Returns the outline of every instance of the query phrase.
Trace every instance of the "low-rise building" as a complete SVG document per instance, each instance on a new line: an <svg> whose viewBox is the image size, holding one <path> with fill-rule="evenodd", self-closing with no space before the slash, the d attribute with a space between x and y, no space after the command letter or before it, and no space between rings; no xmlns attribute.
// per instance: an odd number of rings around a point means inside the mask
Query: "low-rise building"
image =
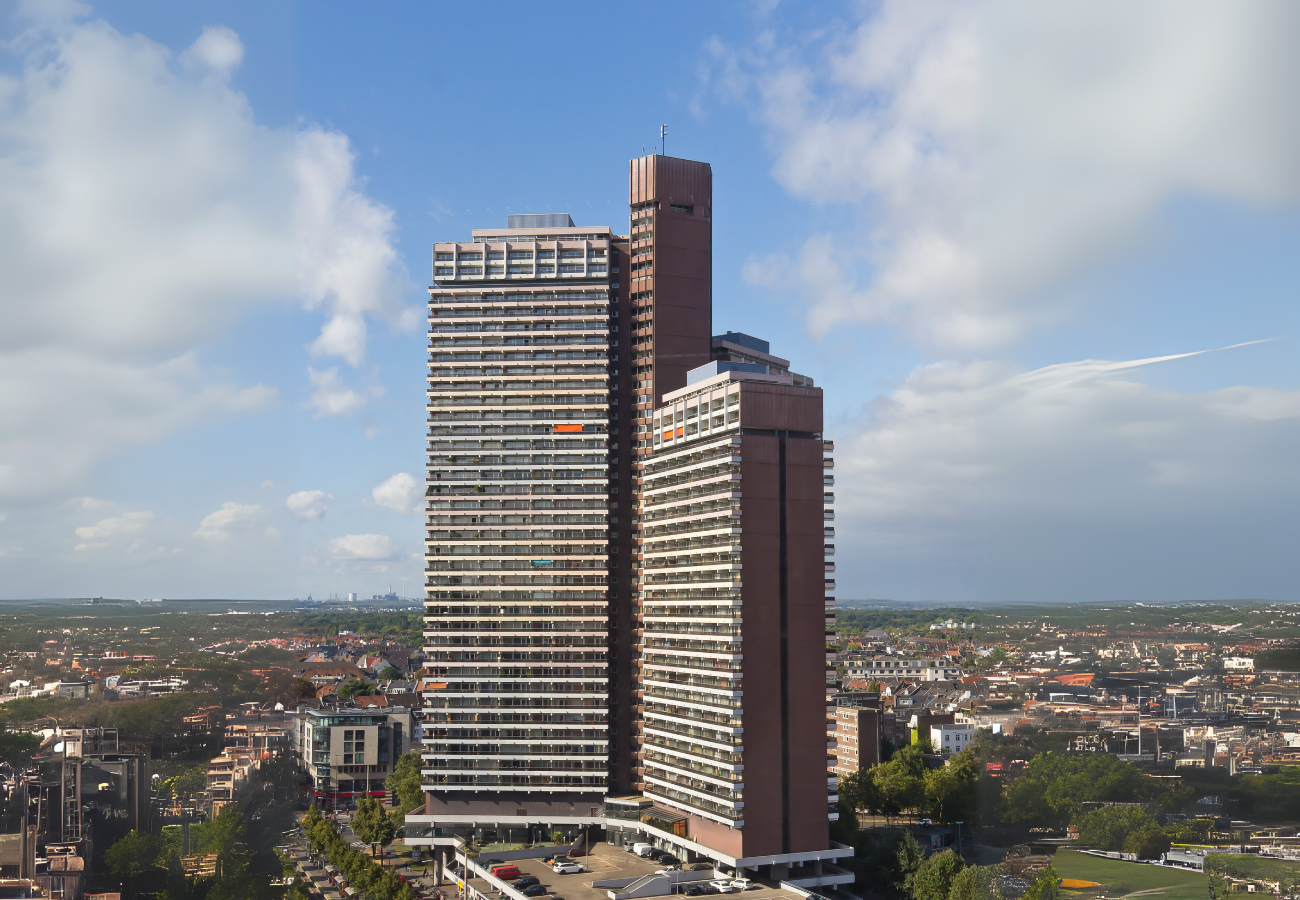
<svg viewBox="0 0 1300 900"><path fill-rule="evenodd" d="M308 786L317 804L326 808L350 806L363 796L384 796L384 783L399 757L412 747L413 716L409 709L398 707L359 708L326 707L322 708L301 708L292 716L291 744L295 754L306 771Z"/></svg>
<svg viewBox="0 0 1300 900"><path fill-rule="evenodd" d="M974 739L975 733L975 727L972 723L934 724L930 728L930 742L935 752L944 753L956 753L966 749Z"/></svg>

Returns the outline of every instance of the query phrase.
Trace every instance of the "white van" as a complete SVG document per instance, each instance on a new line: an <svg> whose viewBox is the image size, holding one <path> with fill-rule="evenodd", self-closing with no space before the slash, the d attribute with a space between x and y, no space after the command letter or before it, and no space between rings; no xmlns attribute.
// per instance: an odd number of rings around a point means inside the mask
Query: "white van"
<svg viewBox="0 0 1300 900"><path fill-rule="evenodd" d="M632 846L631 851L638 856L645 858L650 856L654 851L653 845L646 843L634 843Z"/></svg>

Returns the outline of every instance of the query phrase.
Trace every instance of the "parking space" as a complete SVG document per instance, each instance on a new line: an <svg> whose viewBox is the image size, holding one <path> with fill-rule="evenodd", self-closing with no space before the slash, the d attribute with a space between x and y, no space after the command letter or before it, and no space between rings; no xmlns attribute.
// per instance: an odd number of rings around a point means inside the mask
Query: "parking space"
<svg viewBox="0 0 1300 900"><path fill-rule="evenodd" d="M658 871L662 864L641 858L618 847L602 843L592 846L590 855L576 858L588 871L567 875L557 874L540 859L510 860L523 874L536 877L548 893L538 896L537 900L608 900L608 888L596 888L593 882L617 879L637 878ZM804 900L802 896L757 882L753 889L743 892L744 900ZM473 879L471 885L490 898L496 895L482 879ZM669 896L686 896L687 885L683 885Z"/></svg>

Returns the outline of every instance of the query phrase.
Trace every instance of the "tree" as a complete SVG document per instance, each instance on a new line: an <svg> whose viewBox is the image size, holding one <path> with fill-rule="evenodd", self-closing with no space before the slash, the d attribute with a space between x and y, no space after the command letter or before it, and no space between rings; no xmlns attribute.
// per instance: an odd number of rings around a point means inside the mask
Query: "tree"
<svg viewBox="0 0 1300 900"><path fill-rule="evenodd" d="M395 666L389 665L376 675L377 680L384 681L399 681L403 679L402 673Z"/></svg>
<svg viewBox="0 0 1300 900"><path fill-rule="evenodd" d="M947 824L958 821L974 822L979 812L978 796L980 764L973 750L968 748L951 757L942 768L926 770L924 777L924 788L928 810L938 820Z"/></svg>
<svg viewBox="0 0 1300 900"><path fill-rule="evenodd" d="M13 733L0 731L0 762L8 763L16 773L21 772L30 765L32 757L40 747L41 741L40 735L26 732L19 732Z"/></svg>
<svg viewBox="0 0 1300 900"><path fill-rule="evenodd" d="M910 895L913 900L947 900L955 878L964 867L962 859L952 850L946 850L929 858L917 869L913 878Z"/></svg>
<svg viewBox="0 0 1300 900"><path fill-rule="evenodd" d="M957 873L952 882L947 900L999 900L1000 896L996 875L992 867L968 866Z"/></svg>
<svg viewBox="0 0 1300 900"><path fill-rule="evenodd" d="M1126 844L1130 834L1148 826L1158 828L1153 818L1142 806L1106 806L1084 812L1075 817L1074 823L1078 831L1078 843L1084 847L1108 851L1126 850Z"/></svg>
<svg viewBox="0 0 1300 900"><path fill-rule="evenodd" d="M888 817L906 809L916 810L921 808L925 801L925 768L923 755L918 747L910 745L895 753L889 762L873 768L871 774L875 791L879 797L880 811Z"/></svg>
<svg viewBox="0 0 1300 900"><path fill-rule="evenodd" d="M1039 875L1022 896L1021 900L1058 900L1060 880L1053 867L1048 865Z"/></svg>
<svg viewBox="0 0 1300 900"><path fill-rule="evenodd" d="M916 874L925 861L924 851L909 830L898 843L895 855L897 871L899 878L895 886L907 897L912 897L913 883Z"/></svg>
<svg viewBox="0 0 1300 900"><path fill-rule="evenodd" d="M292 682L291 691L293 700L301 700L315 697L317 690L315 685L309 680L305 678L299 677Z"/></svg>
<svg viewBox="0 0 1300 900"><path fill-rule="evenodd" d="M111 873L123 881L124 891L129 895L133 894L137 878L157 867L157 845L153 835L132 830L116 842L105 852L104 859Z"/></svg>
<svg viewBox="0 0 1300 900"><path fill-rule="evenodd" d="M1073 820L1084 802L1140 802L1153 798L1162 788L1152 780L1145 778L1139 769L1108 754L1069 755L1048 751L1035 756L1020 776L1007 783L1003 793L1002 816L1005 822L1060 827Z"/></svg>
<svg viewBox="0 0 1300 900"><path fill-rule="evenodd" d="M356 812L352 818L352 828L363 841L369 844L377 843L385 847L397 836L397 827L378 800L367 796L359 801Z"/></svg>
<svg viewBox="0 0 1300 900"><path fill-rule="evenodd" d="M1151 821L1130 832L1124 842L1124 851L1136 855L1139 859L1150 860L1159 859L1161 855L1168 852L1171 846L1170 838L1155 822Z"/></svg>
<svg viewBox="0 0 1300 900"><path fill-rule="evenodd" d="M421 788L422 778L420 771L422 764L420 751L410 751L399 758L385 783L386 790L394 794L397 807L395 815L399 817L404 816L424 803L424 795Z"/></svg>
<svg viewBox="0 0 1300 900"><path fill-rule="evenodd" d="M370 696L376 693L374 686L360 679L353 679L340 685L336 691L336 696L340 699L346 700L358 696Z"/></svg>
<svg viewBox="0 0 1300 900"><path fill-rule="evenodd" d="M205 840L204 853L216 853L216 877L208 894L208 900L242 900L255 894L250 866L254 854L247 849L243 815L237 806L228 805L210 822L205 830Z"/></svg>

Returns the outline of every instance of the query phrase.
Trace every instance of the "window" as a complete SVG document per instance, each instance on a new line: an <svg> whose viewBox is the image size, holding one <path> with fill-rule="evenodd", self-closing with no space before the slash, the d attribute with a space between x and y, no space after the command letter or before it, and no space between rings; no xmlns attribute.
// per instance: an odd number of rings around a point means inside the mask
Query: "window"
<svg viewBox="0 0 1300 900"><path fill-rule="evenodd" d="M594 248L590 250L590 255L594 257L602 257L602 258L606 256L606 250L602 248Z"/></svg>
<svg viewBox="0 0 1300 900"><path fill-rule="evenodd" d="M462 253L458 256L461 261L481 261L483 257L481 252L469 252L467 253Z"/></svg>
<svg viewBox="0 0 1300 900"><path fill-rule="evenodd" d="M585 255L583 251L579 249L567 249L565 250L561 250L560 255L561 259L570 259L581 258Z"/></svg>
<svg viewBox="0 0 1300 900"><path fill-rule="evenodd" d="M542 250L537 252L537 259L542 260L553 260L555 257L555 252L552 250Z"/></svg>
<svg viewBox="0 0 1300 900"><path fill-rule="evenodd" d="M538 265L536 269L537 274L554 274L555 270L554 265Z"/></svg>
<svg viewBox="0 0 1300 900"><path fill-rule="evenodd" d="M589 272L593 274L602 274L606 273L606 266L602 264L600 265L596 265L592 264L589 269Z"/></svg>
<svg viewBox="0 0 1300 900"><path fill-rule="evenodd" d="M530 260L534 257L532 251L510 251L509 256L510 260Z"/></svg>
<svg viewBox="0 0 1300 900"><path fill-rule="evenodd" d="M581 265L560 265L560 273L582 273L585 268Z"/></svg>
<svg viewBox="0 0 1300 900"><path fill-rule="evenodd" d="M435 257L435 261L451 261L453 258L453 254L449 252L438 252Z"/></svg>
<svg viewBox="0 0 1300 900"><path fill-rule="evenodd" d="M461 266L458 271L460 275L481 275L483 271L481 266Z"/></svg>
<svg viewBox="0 0 1300 900"><path fill-rule="evenodd" d="M693 205L671 204L670 209L675 212L690 214L693 214Z"/></svg>
<svg viewBox="0 0 1300 900"><path fill-rule="evenodd" d="M499 251L492 251L488 253L488 260L504 260L504 253Z"/></svg>
<svg viewBox="0 0 1300 900"><path fill-rule="evenodd" d="M509 272L512 274L532 274L532 266L516 265L509 266Z"/></svg>
<svg viewBox="0 0 1300 900"><path fill-rule="evenodd" d="M454 270L449 267L445 268L435 268L435 277L452 277L454 274Z"/></svg>

